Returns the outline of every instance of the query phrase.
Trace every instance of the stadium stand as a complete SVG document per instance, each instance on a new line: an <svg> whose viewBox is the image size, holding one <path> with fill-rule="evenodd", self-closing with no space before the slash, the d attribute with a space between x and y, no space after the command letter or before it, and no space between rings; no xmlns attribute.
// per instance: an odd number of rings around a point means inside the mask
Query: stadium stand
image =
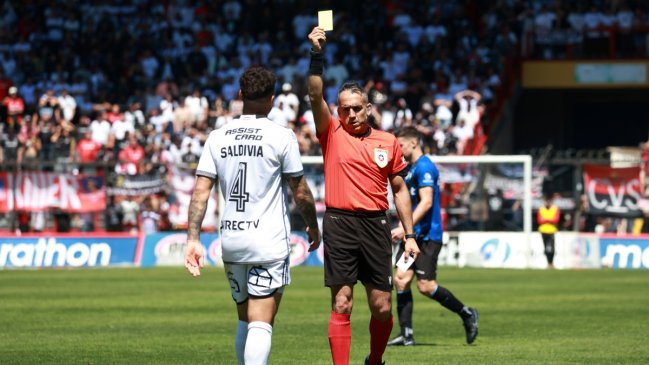
<svg viewBox="0 0 649 365"><path fill-rule="evenodd" d="M241 102L237 100L238 76L248 65L261 64L273 68L280 78L273 118L296 132L303 155L319 155L304 84L308 63L307 30L316 24L317 2L287 1L262 2L234 0L220 2L196 1L100 0L78 4L66 1L39 2L5 0L0 17L0 162L0 173L33 172L97 176L93 183L104 184L109 196L101 209L105 214L86 212L71 214L61 209L25 210L3 216L4 227L25 231L60 230L138 230L144 225L148 231L182 228L182 219L169 219L174 215L183 216L175 204L209 132L241 114ZM326 99L333 103L340 81L352 77L362 81L372 98L375 127L391 131L404 125L415 125L425 134L428 154L480 154L517 78L521 58L604 57L644 57L649 51L649 5L642 1L581 2L527 1L421 1L405 2L385 1L327 1L335 11L335 30L327 48ZM131 200L124 181L141 188ZM88 194L88 181L80 183Z"/></svg>

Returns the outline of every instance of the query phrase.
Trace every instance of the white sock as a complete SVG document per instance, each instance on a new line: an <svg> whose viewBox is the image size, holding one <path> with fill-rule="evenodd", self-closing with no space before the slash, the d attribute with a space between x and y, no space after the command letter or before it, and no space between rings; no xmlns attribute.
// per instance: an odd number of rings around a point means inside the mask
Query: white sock
<svg viewBox="0 0 649 365"><path fill-rule="evenodd" d="M245 365L244 358L244 354L246 342L248 331L248 322L243 321L239 320L238 323L235 338L235 350L238 362L239 365Z"/></svg>
<svg viewBox="0 0 649 365"><path fill-rule="evenodd" d="M266 365L269 355L271 347L272 327L269 323L258 321L248 323L248 333L245 350L245 365Z"/></svg>

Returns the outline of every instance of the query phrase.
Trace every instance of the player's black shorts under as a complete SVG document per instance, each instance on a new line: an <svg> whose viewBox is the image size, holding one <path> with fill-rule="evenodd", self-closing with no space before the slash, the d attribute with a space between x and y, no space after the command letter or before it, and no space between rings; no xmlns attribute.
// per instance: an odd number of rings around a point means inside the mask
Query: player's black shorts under
<svg viewBox="0 0 649 365"><path fill-rule="evenodd" d="M385 212L353 212L328 208L324 215L323 224L324 258L325 286L354 285L359 279L364 285L385 291L392 291L392 251L391 246L390 223Z"/></svg>
<svg viewBox="0 0 649 365"><path fill-rule="evenodd" d="M432 280L436 280L436 274L438 257L442 247L442 243L437 241L417 239L417 243L420 250L420 253L414 263L409 269L414 271L418 279ZM399 249L397 253L397 259L400 258L404 251L404 242L402 241L399 246Z"/></svg>

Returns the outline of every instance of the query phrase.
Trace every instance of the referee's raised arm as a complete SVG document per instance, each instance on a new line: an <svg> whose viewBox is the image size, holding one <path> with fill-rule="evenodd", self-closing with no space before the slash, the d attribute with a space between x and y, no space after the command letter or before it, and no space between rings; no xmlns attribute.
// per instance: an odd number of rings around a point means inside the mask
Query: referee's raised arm
<svg viewBox="0 0 649 365"><path fill-rule="evenodd" d="M324 57L322 50L326 41L326 35L324 29L319 27L314 27L308 37L312 45L311 56L311 60L308 75L308 91L316 128L317 134L321 135L326 132L331 116L328 105L323 96L324 90L323 71L324 73Z"/></svg>

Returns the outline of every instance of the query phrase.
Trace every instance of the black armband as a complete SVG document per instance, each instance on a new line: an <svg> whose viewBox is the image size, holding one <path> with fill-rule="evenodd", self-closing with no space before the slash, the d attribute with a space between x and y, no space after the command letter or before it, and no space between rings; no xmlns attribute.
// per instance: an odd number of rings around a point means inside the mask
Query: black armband
<svg viewBox="0 0 649 365"><path fill-rule="evenodd" d="M324 58L322 53L311 50L310 55L311 53L311 57L309 69L309 75L323 75L324 69Z"/></svg>
<svg viewBox="0 0 649 365"><path fill-rule="evenodd" d="M405 180L407 176L409 168L405 168L403 169L397 173L391 176L400 176Z"/></svg>

